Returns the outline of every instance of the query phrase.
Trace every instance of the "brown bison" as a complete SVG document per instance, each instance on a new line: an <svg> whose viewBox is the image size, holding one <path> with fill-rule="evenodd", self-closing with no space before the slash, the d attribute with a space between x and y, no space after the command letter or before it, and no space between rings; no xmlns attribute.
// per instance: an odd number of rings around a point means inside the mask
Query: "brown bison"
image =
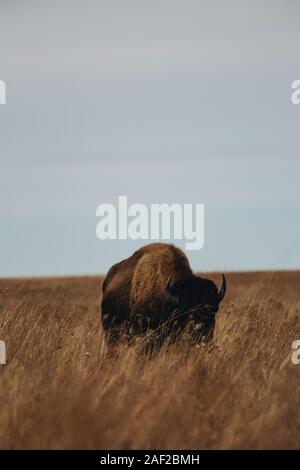
<svg viewBox="0 0 300 470"><path fill-rule="evenodd" d="M151 331L157 333L160 337L171 336L176 337L184 331L190 332L192 337L198 341L208 341L212 339L215 322L215 316L226 291L226 282L224 274L221 289L217 288L213 281L197 276L192 272L186 255L178 248L170 244L154 243L145 246L136 251L133 255L111 267L103 283L103 295L101 307L103 328L109 339L116 340L123 334L130 338Z"/></svg>

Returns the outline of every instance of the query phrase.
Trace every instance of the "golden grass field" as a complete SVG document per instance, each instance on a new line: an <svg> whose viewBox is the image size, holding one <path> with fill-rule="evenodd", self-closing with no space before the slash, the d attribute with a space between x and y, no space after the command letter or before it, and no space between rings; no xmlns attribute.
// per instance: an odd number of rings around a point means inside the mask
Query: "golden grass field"
<svg viewBox="0 0 300 470"><path fill-rule="evenodd" d="M218 316L213 345L194 348L183 340L171 346L162 348L152 360L138 353L138 347L129 347L121 343L114 353L107 349L102 333L100 321L101 277L91 277L39 279L0 280L0 339L7 343L7 364L0 367L0 449L247 449L300 448L300 366L291 364L292 341L300 338L300 272L267 272L263 273L227 273L228 291ZM220 276L212 274L211 278L220 283Z"/></svg>

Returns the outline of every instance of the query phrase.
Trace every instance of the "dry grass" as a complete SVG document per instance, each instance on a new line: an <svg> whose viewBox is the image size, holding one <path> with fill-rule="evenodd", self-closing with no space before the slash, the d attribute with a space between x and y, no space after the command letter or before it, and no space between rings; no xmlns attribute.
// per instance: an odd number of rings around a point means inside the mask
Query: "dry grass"
<svg viewBox="0 0 300 470"><path fill-rule="evenodd" d="M5 449L26 448L86 448L149 449L284 448L300 448L300 366L291 364L291 343L300 337L300 297L299 292L300 272L282 273L246 273L228 274L229 292L218 316L214 347L189 348L183 341L167 349L163 348L153 360L137 354L137 348L120 345L114 356L108 352L103 338L99 318L101 278L80 278L16 280L0 280L0 339L7 341L7 364L0 366L0 447Z"/></svg>

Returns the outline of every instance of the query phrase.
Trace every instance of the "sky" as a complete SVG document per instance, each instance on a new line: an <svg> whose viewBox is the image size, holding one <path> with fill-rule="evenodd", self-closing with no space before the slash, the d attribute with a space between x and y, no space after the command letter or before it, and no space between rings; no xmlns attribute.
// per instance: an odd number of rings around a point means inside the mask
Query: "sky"
<svg viewBox="0 0 300 470"><path fill-rule="evenodd" d="M0 106L0 277L104 273L114 263L128 256L146 241L116 240L99 241L96 237L96 207L103 202L117 204L119 195L128 195L128 203L205 203L205 242L202 251L187 252L192 268L198 271L223 270L300 269L300 106L291 103L292 81L299 79L300 3L293 1L165 1L84 1L71 0L34 1L0 0L0 80L5 81L7 89L6 104Z"/></svg>

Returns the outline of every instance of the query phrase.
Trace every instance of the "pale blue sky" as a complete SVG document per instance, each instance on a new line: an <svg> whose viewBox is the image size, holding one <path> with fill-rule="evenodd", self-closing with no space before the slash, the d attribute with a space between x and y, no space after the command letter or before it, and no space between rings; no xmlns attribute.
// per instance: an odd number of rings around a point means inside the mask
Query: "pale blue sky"
<svg viewBox="0 0 300 470"><path fill-rule="evenodd" d="M188 252L193 268L198 270L281 269L300 268L300 107L291 104L291 82L300 78L299 56L300 32L299 24L300 4L294 1L110 1L2 1L0 5L0 79L7 83L7 105L0 105L0 276L99 273L140 246L141 242L100 241L96 239L96 207L102 202L116 203L120 194L128 195L129 203L182 202L205 203L206 218L205 245L200 252Z"/></svg>

